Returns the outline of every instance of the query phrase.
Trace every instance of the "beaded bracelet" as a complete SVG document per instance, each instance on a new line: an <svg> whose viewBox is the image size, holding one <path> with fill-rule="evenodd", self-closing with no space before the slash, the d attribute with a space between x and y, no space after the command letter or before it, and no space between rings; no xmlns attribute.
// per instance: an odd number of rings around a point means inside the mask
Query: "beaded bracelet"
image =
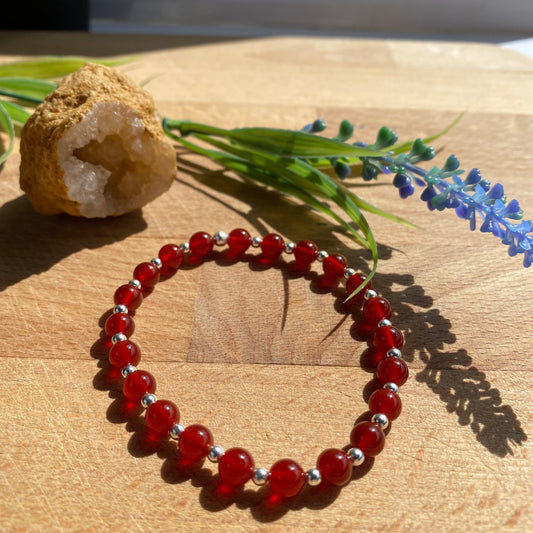
<svg viewBox="0 0 533 533"><path fill-rule="evenodd" d="M382 386L371 394L368 404L372 415L371 420L356 423L350 433L350 448L346 451L334 448L327 449L320 454L315 467L305 471L292 459L280 459L269 469L257 468L249 452L242 448L236 447L225 450L215 443L209 428L199 424L184 426L179 424L180 414L177 406L171 401L155 399L156 381L150 372L137 369L141 354L138 346L129 339L134 330L133 312L141 305L143 298L159 281L160 275L169 276L178 270L186 256L196 263L210 254L215 246L227 246L227 259L237 259L243 256L250 247L260 248L263 260L271 264L284 253L293 255L295 269L303 274L315 260L321 262L325 279L332 285L340 279L346 279L346 294L352 294L367 278L348 267L343 255L320 251L313 242L285 243L279 235L272 233L262 238L252 237L246 230L236 229L227 234L221 231L212 236L204 232L195 233L188 242L180 245L168 244L162 247L157 257L135 267L133 280L117 289L114 295L115 306L105 325L105 332L110 338L109 360L111 365L121 371L123 378L123 394L129 400L146 409L145 424L150 431L163 438L170 436L177 441L180 454L188 462L199 462L207 458L218 465L218 472L223 485L238 488L251 479L258 487L268 483L272 493L282 497L292 497L301 492L305 485L316 486L323 482L339 486L346 484L351 478L353 467L361 465L367 457L376 457L385 446L384 429L401 413L401 401L397 390L408 379L408 369L400 353L404 340L401 332L389 322L392 312L389 301L376 295L371 282L351 299L351 303L363 302L363 316L371 332L371 347L377 367L375 376Z"/></svg>

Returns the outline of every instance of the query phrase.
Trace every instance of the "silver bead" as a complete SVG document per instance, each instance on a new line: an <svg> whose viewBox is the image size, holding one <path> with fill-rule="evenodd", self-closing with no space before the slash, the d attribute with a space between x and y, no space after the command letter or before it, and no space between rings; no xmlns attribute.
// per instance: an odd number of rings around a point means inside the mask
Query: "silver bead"
<svg viewBox="0 0 533 533"><path fill-rule="evenodd" d="M214 463L217 463L222 456L224 455L224 451L222 447L217 445L214 445L210 450L207 456L210 461Z"/></svg>
<svg viewBox="0 0 533 533"><path fill-rule="evenodd" d="M129 281L129 285L132 285L136 287L140 290L142 286L140 281L136 279L134 279Z"/></svg>
<svg viewBox="0 0 533 533"><path fill-rule="evenodd" d="M185 429L183 425L179 424L174 424L171 429L170 432L170 437L175 440L178 440Z"/></svg>
<svg viewBox="0 0 533 533"><path fill-rule="evenodd" d="M293 253L296 246L295 243L291 242L289 242L285 244L285 253L287 254L291 254Z"/></svg>
<svg viewBox="0 0 533 533"><path fill-rule="evenodd" d="M122 376L125 378L130 374L136 371L136 367L132 365L128 365L124 367L121 372Z"/></svg>
<svg viewBox="0 0 533 533"><path fill-rule="evenodd" d="M392 382L388 382L383 385L384 390L385 389L387 389L397 393L399 392L399 388L397 384Z"/></svg>
<svg viewBox="0 0 533 533"><path fill-rule="evenodd" d="M345 272L344 273L344 278L347 279L349 278L356 273L354 269L352 268L346 268Z"/></svg>
<svg viewBox="0 0 533 533"><path fill-rule="evenodd" d="M125 334L123 333L117 333L113 335L111 339L112 343L115 344L122 341L127 340L127 338Z"/></svg>
<svg viewBox="0 0 533 533"><path fill-rule="evenodd" d="M218 246L222 246L226 244L228 239L228 235L226 232L222 231L217 231L214 235L214 240L216 245Z"/></svg>
<svg viewBox="0 0 533 533"><path fill-rule="evenodd" d="M162 262L160 258L158 257L154 257L156 258L151 259L150 263L154 265L159 269L163 268L162 267Z"/></svg>
<svg viewBox="0 0 533 533"><path fill-rule="evenodd" d="M190 247L188 242L184 242L179 245L180 249L185 253L188 253L190 251Z"/></svg>
<svg viewBox="0 0 533 533"><path fill-rule="evenodd" d="M364 295L365 300L369 300L369 299L377 297L377 293L373 290L371 289L367 289Z"/></svg>
<svg viewBox="0 0 533 533"><path fill-rule="evenodd" d="M393 323L389 320L384 318L380 320L377 325L378 327L387 326L391 326L392 324Z"/></svg>
<svg viewBox="0 0 533 533"><path fill-rule="evenodd" d="M262 238L257 236L252 238L252 245L254 248L258 248L261 244L262 242Z"/></svg>
<svg viewBox="0 0 533 533"><path fill-rule="evenodd" d="M381 413L377 413L372 416L372 422L380 425L382 429L386 429L389 425L389 420L387 416L385 414Z"/></svg>
<svg viewBox="0 0 533 533"><path fill-rule="evenodd" d="M268 470L264 468L256 468L254 471L252 478L253 483L258 486L262 486L266 484L269 480L270 474Z"/></svg>
<svg viewBox="0 0 533 533"><path fill-rule="evenodd" d="M155 395L151 393L147 393L143 397L142 396L141 403L143 407L148 408L149 406L157 401L157 399Z"/></svg>
<svg viewBox="0 0 533 533"><path fill-rule="evenodd" d="M358 448L350 448L347 453L347 455L349 459L354 466L358 466L360 465L364 462L365 458L363 451Z"/></svg>
<svg viewBox="0 0 533 533"><path fill-rule="evenodd" d="M325 261L323 260L329 256L329 255L327 251L321 250L318 253L317 257L317 261L321 262Z"/></svg>
<svg viewBox="0 0 533 533"><path fill-rule="evenodd" d="M398 348L394 347L387 351L387 357L395 357L400 358L402 357L402 353L401 352Z"/></svg>
<svg viewBox="0 0 533 533"><path fill-rule="evenodd" d="M317 486L321 483L322 479L320 471L316 468L310 468L312 469L308 470L306 474L307 480L308 485L313 486Z"/></svg>
<svg viewBox="0 0 533 533"><path fill-rule="evenodd" d="M120 313L127 313L128 311L127 306L123 304L117 304L113 309L113 314Z"/></svg>

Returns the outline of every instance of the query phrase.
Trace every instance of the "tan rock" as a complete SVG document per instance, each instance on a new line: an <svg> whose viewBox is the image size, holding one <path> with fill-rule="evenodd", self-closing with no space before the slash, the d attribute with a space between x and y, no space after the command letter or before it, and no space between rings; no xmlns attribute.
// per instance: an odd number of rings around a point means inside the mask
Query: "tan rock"
<svg viewBox="0 0 533 533"><path fill-rule="evenodd" d="M24 127L21 136L20 187L25 191L37 212L45 214L67 213L88 218L123 214L142 206L169 189L176 174L176 153L162 130L151 95L118 71L96 64L87 64L76 72L66 77L35 111Z"/></svg>

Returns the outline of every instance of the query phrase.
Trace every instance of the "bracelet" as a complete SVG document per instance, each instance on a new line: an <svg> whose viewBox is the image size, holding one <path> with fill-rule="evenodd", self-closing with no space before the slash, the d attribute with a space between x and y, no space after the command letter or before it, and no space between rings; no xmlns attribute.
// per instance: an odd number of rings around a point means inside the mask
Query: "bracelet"
<svg viewBox="0 0 533 533"><path fill-rule="evenodd" d="M370 281L363 287L367 277L350 269L344 256L320 251L313 241L302 241L297 244L284 242L281 236L271 232L263 238L253 237L244 229L235 229L228 234L220 230L213 236L204 232L196 232L188 242L180 245L168 244L161 248L158 257L135 266L132 281L119 287L114 294L114 309L104 325L110 341L109 362L124 378L122 389L126 399L145 409L145 426L158 437L175 439L182 458L191 463L203 461L207 457L211 462L217 463L221 484L238 489L251 479L258 486L268 484L273 494L282 497L292 497L301 492L305 485L316 486L323 482L339 486L346 484L352 476L352 467L362 465L366 457L375 457L383 450L385 443L385 429L399 416L402 406L398 391L408 378L408 369L402 357L403 334L389 322L393 311L388 301L376 294ZM155 398L156 380L150 372L137 369L141 356L140 348L129 339L134 331L133 314L159 281L161 276L170 277L179 269L185 258L196 264L206 258L216 246L227 246L226 255L228 260L239 260L251 247L261 249L261 261L271 265L284 253L295 257L292 265L296 271L303 274L315 260L322 263L323 277L331 287L343 278L346 282L347 296L363 286L349 301L351 305L363 303L363 312L366 329L371 332L369 342L373 360L376 364L376 376L381 386L372 393L368 402L371 420L356 422L350 433L350 446L344 449L328 448L319 455L316 466L306 471L296 462L290 459L281 459L268 469L256 467L252 456L244 448L234 447L226 450L215 444L211 431L203 425L193 424L186 427L180 424L180 411L172 401Z"/></svg>

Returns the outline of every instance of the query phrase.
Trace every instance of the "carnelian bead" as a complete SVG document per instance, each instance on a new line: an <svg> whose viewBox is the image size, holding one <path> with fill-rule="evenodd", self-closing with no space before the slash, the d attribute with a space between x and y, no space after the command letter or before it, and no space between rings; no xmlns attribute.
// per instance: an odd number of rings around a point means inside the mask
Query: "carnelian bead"
<svg viewBox="0 0 533 533"><path fill-rule="evenodd" d="M374 391L370 397L368 403L370 411L374 414L381 413L385 414L391 421L397 419L401 412L402 404L399 395L392 390L386 389L379 389Z"/></svg>
<svg viewBox="0 0 533 533"><path fill-rule="evenodd" d="M352 473L352 465L346 453L340 449L330 448L322 452L318 458L317 463L317 467L320 472L323 479L328 482L334 485L341 486L345 484L350 480Z"/></svg>
<svg viewBox="0 0 533 533"><path fill-rule="evenodd" d="M285 244L281 236L275 233L271 233L266 235L262 240L261 245L261 249L264 257L269 260L274 260L278 258L285 249Z"/></svg>
<svg viewBox="0 0 533 533"><path fill-rule="evenodd" d="M239 256L245 253L252 244L252 239L248 231L238 228L231 231L228 236L227 242L231 255L235 257Z"/></svg>
<svg viewBox="0 0 533 533"><path fill-rule="evenodd" d="M118 333L122 333L128 337L129 337L133 334L135 327L134 322L131 316L126 313L115 313L108 317L105 324L105 330L106 334L110 337Z"/></svg>
<svg viewBox="0 0 533 533"><path fill-rule="evenodd" d="M145 423L147 427L156 433L163 435L169 433L173 425L179 422L179 411L177 406L173 402L166 400L158 400L147 407L145 418Z"/></svg>
<svg viewBox="0 0 533 533"><path fill-rule="evenodd" d="M165 271L173 270L177 270L181 266L184 256L183 250L177 245L173 244L167 244L162 247L159 252L158 256L162 263L162 269Z"/></svg>
<svg viewBox="0 0 533 533"><path fill-rule="evenodd" d="M348 278L346 282L346 286L347 296L351 295L354 291L358 289L366 279L367 276L360 274L354 274ZM352 302L354 303L363 300L366 289L372 289L372 282L370 281L365 287L364 289L360 291L348 301L348 303Z"/></svg>
<svg viewBox="0 0 533 533"><path fill-rule="evenodd" d="M205 458L213 445L213 436L208 428L199 424L195 424L185 428L181 434L178 444L181 455L186 459L193 462L199 461Z"/></svg>
<svg viewBox="0 0 533 533"><path fill-rule="evenodd" d="M343 255L339 254L330 255L324 259L322 264L325 277L331 280L336 280L342 277L347 267L347 260Z"/></svg>
<svg viewBox="0 0 533 533"><path fill-rule="evenodd" d="M116 343L112 346L109 352L109 360L111 365L121 369L128 365L137 366L140 361L141 353L139 347L134 343L128 340L124 340Z"/></svg>
<svg viewBox="0 0 533 533"><path fill-rule="evenodd" d="M154 393L156 390L156 382L154 376L149 372L142 370L137 370L129 374L128 374L123 383L123 393L126 398L135 402L140 402L143 396L148 393Z"/></svg>
<svg viewBox="0 0 533 533"><path fill-rule="evenodd" d="M115 292L114 296L114 300L115 304L125 304L130 312L138 308L142 304L143 298L140 288L139 290L135 285L126 284L119 287Z"/></svg>
<svg viewBox="0 0 533 533"><path fill-rule="evenodd" d="M353 447L358 448L364 452L364 454L370 457L375 457L382 451L385 445L385 436L380 425L376 423L366 421L356 424L351 431L350 442Z"/></svg>
<svg viewBox="0 0 533 533"><path fill-rule="evenodd" d="M383 318L387 319L391 317L392 313L392 309L390 304L385 298L379 297L375 297L367 299L363 306L363 313L366 321L371 324L375 324L379 323Z"/></svg>
<svg viewBox="0 0 533 533"><path fill-rule="evenodd" d="M294 256L297 267L303 270L308 267L317 259L319 250L317 246L314 242L310 241L299 241L294 250Z"/></svg>
<svg viewBox="0 0 533 533"><path fill-rule="evenodd" d="M409 374L408 368L404 360L398 357L386 357L377 365L377 376L380 382L383 384L390 382L394 383L399 386L403 385L407 381Z"/></svg>
<svg viewBox="0 0 533 533"><path fill-rule="evenodd" d="M403 335L400 330L393 326L380 326L374 331L373 344L377 349L383 352L386 352L392 348L402 348L404 341Z"/></svg>
<svg viewBox="0 0 533 533"><path fill-rule="evenodd" d="M291 497L296 495L301 492L305 484L305 475L303 470L295 461L288 459L283 459L278 461L271 467L269 481L271 491L275 494L284 497Z"/></svg>
<svg viewBox="0 0 533 533"><path fill-rule="evenodd" d="M245 449L236 447L228 450L220 457L218 465L219 474L223 483L227 485L235 486L240 486L245 484L252 477L254 468L254 462L250 454Z"/></svg>
<svg viewBox="0 0 533 533"><path fill-rule="evenodd" d="M142 288L151 288L155 286L158 282L160 278L160 273L158 268L153 264L149 262L143 262L136 266L133 273L134 278L141 282Z"/></svg>
<svg viewBox="0 0 533 533"><path fill-rule="evenodd" d="M204 257L208 255L213 249L215 242L212 236L205 232L197 232L192 235L189 241L189 245L190 251L192 256L197 257Z"/></svg>

